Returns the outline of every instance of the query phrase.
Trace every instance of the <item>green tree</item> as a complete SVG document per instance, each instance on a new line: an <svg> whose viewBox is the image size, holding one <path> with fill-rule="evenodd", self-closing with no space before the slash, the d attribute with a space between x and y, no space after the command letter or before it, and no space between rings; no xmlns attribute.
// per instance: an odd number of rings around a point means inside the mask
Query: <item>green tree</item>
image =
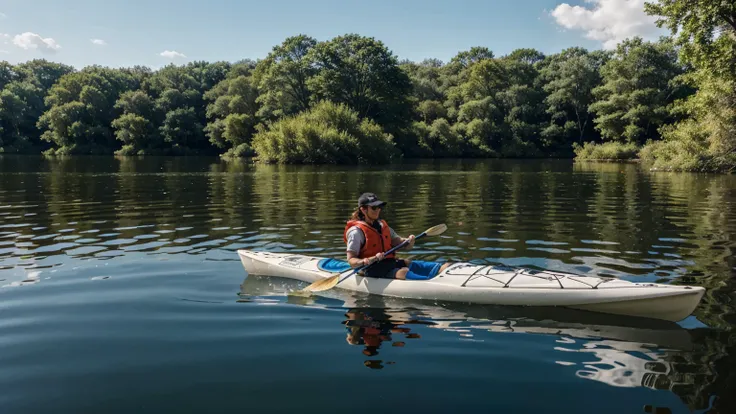
<svg viewBox="0 0 736 414"><path fill-rule="evenodd" d="M516 157L538 156L543 143L541 141L541 132L548 121L546 114L544 101L546 94L542 86L539 71L539 67L545 58L544 54L534 49L518 49L500 59L508 76L508 88L499 94L504 116L504 123L508 130L508 134L503 151L504 155ZM554 153L557 148L550 146L547 150Z"/></svg>
<svg viewBox="0 0 736 414"><path fill-rule="evenodd" d="M43 147L40 137L41 133L36 124L38 120L47 108L44 99L52 85L56 83L61 76L74 71L71 66L51 62L41 59L35 59L15 66L11 66L4 62L0 66L0 136L2 140L0 144L0 151L7 152L29 152Z"/></svg>
<svg viewBox="0 0 736 414"><path fill-rule="evenodd" d="M541 79L546 93L545 103L547 107L546 112L550 117L549 125L542 131L546 147L561 146L574 142L582 143L585 138L592 140L599 135L593 128L592 116L588 109L594 100L593 89L601 84L600 67L607 61L608 53L602 52L596 52L590 53L582 48L575 47L564 50L558 54L550 56L540 72Z"/></svg>
<svg viewBox="0 0 736 414"><path fill-rule="evenodd" d="M15 69L21 79L32 83L39 88L43 92L44 96L51 87L64 75L74 72L74 68L68 65L48 61L44 59L35 59L30 61L18 64Z"/></svg>
<svg viewBox="0 0 736 414"><path fill-rule="evenodd" d="M164 141L173 149L174 153L189 153L203 148L204 134L204 126L201 122L196 110L193 106L173 108L167 111L163 122L159 130Z"/></svg>
<svg viewBox="0 0 736 414"><path fill-rule="evenodd" d="M154 113L150 120L157 133L149 135L153 143L144 147L152 148L163 142L165 148L161 151L177 154L208 153L214 149L206 138L204 129L207 124L206 105L203 94L225 79L232 67L230 63L222 62L209 63L198 61L179 66L171 64L146 77L142 85L142 90L150 96L154 103ZM136 121L136 126L141 127L140 121ZM126 124L121 121L120 125Z"/></svg>
<svg viewBox="0 0 736 414"><path fill-rule="evenodd" d="M736 6L733 1L711 0L659 0L645 3L645 10L649 15L659 16L656 22L659 27L667 27L675 37L675 41L681 48L683 58L698 68L710 71L714 75L726 78L736 78Z"/></svg>
<svg viewBox="0 0 736 414"><path fill-rule="evenodd" d="M418 105L417 110L421 118L425 122L432 122L439 118L445 118L447 115L447 109L443 106L441 102L434 100L427 100L423 101Z"/></svg>
<svg viewBox="0 0 736 414"><path fill-rule="evenodd" d="M426 59L420 63L404 62L399 66L409 77L413 87L412 92L412 96L415 102L434 101L444 102L445 98L445 92L447 88L447 76L445 75L446 69L445 65L440 61L436 59Z"/></svg>
<svg viewBox="0 0 736 414"><path fill-rule="evenodd" d="M152 98L145 92L141 90L124 92L116 102L115 109L121 112L121 115L112 122L116 138L124 144L118 152L123 155L141 155L161 148L162 141L155 125L157 118L155 104Z"/></svg>
<svg viewBox="0 0 736 414"><path fill-rule="evenodd" d="M664 39L656 43L643 41L640 37L625 40L619 44L612 58L601 67L602 84L594 89L595 102L589 106L589 111L596 113L595 126L605 140L622 141L642 144L646 139L659 139L658 127L673 121L667 106L687 94L686 90L673 81L676 77L684 73L686 69L677 61L677 52L671 41Z"/></svg>
<svg viewBox="0 0 736 414"><path fill-rule="evenodd" d="M492 59L495 57L493 52L486 47L476 46L466 51L462 51L457 54L451 59L450 64L460 70L467 68L472 65L483 60Z"/></svg>
<svg viewBox="0 0 736 414"><path fill-rule="evenodd" d="M0 92L0 152L26 152L34 145L38 144L39 135L36 123L44 108L43 91L37 86L27 81L22 82L14 81L7 84Z"/></svg>
<svg viewBox="0 0 736 414"><path fill-rule="evenodd" d="M142 85L148 79L153 76L154 72L151 68L144 66L137 65L130 67L121 69L125 72L130 74L135 79L137 83Z"/></svg>
<svg viewBox="0 0 736 414"><path fill-rule="evenodd" d="M222 149L228 149L228 155L252 155L250 143L259 119L257 114L259 109L258 100L258 90L254 83L253 77L246 73L238 75L239 71L233 71L232 74L237 76L227 78L205 93L204 97L209 103L207 107L207 115L209 122L204 130L212 144Z"/></svg>
<svg viewBox="0 0 736 414"><path fill-rule="evenodd" d="M16 71L15 67L6 61L0 61L0 91L9 83L17 79L18 75Z"/></svg>
<svg viewBox="0 0 736 414"><path fill-rule="evenodd" d="M257 133L253 139L253 147L260 162L293 163L325 163L348 164L365 163L370 164L385 163L399 155L390 135L386 134L378 124L366 118L360 118L357 112L344 104L338 104L328 101L323 101L306 111L294 116L288 117L271 124Z"/></svg>
<svg viewBox="0 0 736 414"><path fill-rule="evenodd" d="M408 98L412 88L410 80L406 73L399 68L397 59L381 42L369 37L365 37L354 34L348 34L316 45L309 53L309 60L316 69L316 74L307 82L310 89L318 98L346 104L360 115L358 116L372 119L392 133L396 132L401 128L408 125L411 107Z"/></svg>
<svg viewBox="0 0 736 414"><path fill-rule="evenodd" d="M314 38L304 35L298 35L286 39L281 45L275 46L266 58L257 65L255 75L257 87L260 91L258 98L259 109L258 116L264 119L273 120L303 111L310 107L312 94L306 83L316 74L316 69L308 57L309 52L314 48L317 42Z"/></svg>
<svg viewBox="0 0 736 414"><path fill-rule="evenodd" d="M98 66L89 66L80 71L67 74L61 77L57 83L52 86L45 100L48 110L38 119L38 126L44 131L41 138L54 144L57 148L52 149L51 153L63 154L68 153L111 153L118 147L111 124L119 114L119 110L115 109L115 104L119 96L124 92L138 87L136 80L128 73L122 70L105 68Z"/></svg>
<svg viewBox="0 0 736 414"><path fill-rule="evenodd" d="M656 169L698 171L736 171L736 7L733 3L715 0L661 0L646 4L645 9L650 14L658 16L657 25L668 27L675 37L675 41L681 48L681 56L685 62L693 65L695 70L683 77L684 83L698 89L695 94L677 102L673 109L674 114L681 114L684 119L674 124L662 127L663 142L653 142L642 148L641 157Z"/></svg>
<svg viewBox="0 0 736 414"><path fill-rule="evenodd" d="M453 57L447 65L442 68L443 82L446 98L445 105L448 109L448 120L457 120L459 108L465 100L464 93L462 85L467 82L472 69L477 64L484 61L493 60L495 56L493 52L486 47L475 46L468 50L459 52Z"/></svg>
<svg viewBox="0 0 736 414"><path fill-rule="evenodd" d="M469 154L501 154L515 157L537 155L536 145L544 118L544 93L538 81L539 76L537 67L544 57L541 53L530 49L521 49L501 58L485 58L473 63L465 69L461 77L465 80L449 94L447 107L457 107L457 111L449 110L448 115L456 114L457 124L456 130L460 133L465 134L466 150Z"/></svg>
<svg viewBox="0 0 736 414"><path fill-rule="evenodd" d="M446 119L442 118L434 121L430 127L428 137L427 146L431 148L434 154L439 157L445 156L450 157L459 157L462 153L462 137L454 130Z"/></svg>

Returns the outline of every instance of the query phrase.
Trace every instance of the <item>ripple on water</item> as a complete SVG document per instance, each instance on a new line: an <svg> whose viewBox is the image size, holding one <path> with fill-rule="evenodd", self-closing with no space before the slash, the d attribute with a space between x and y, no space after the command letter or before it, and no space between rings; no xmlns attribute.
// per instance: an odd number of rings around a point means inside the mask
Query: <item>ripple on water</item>
<svg viewBox="0 0 736 414"><path fill-rule="evenodd" d="M5 157L0 160L0 331L0 381L8 407L37 408L39 388L61 413L77 411L81 400L94 409L112 400L151 403L152 395L177 395L179 407L201 407L202 402L242 401L234 390L248 389L250 409L266 408L264 400L294 409L325 387L335 392L319 409L331 411L354 405L355 382L373 380L380 370L383 389L423 392L427 398L411 407L428 411L474 404L490 410L587 412L593 405L631 413L646 406L673 404L673 394L702 408L712 393L727 397L723 361L731 360L733 265L729 263L736 231L736 184L729 178L650 175L636 170L539 162L508 165L491 162L405 166L398 169L325 168L240 165L192 159L138 160L108 159L102 164L39 160L43 174L24 162L9 168ZM694 333L679 326L642 326L614 319L540 311L425 303L378 303L333 291L311 303L296 303L283 292L295 286L264 278L255 295L235 295L245 276L235 250L258 249L344 258L343 227L361 189L371 189L390 202L384 214L400 235L415 234L438 223L447 223L448 233L418 241L409 258L498 263L644 281L701 283L711 291L689 324L715 326L720 330ZM468 397L467 391L480 385L497 391L493 400ZM291 389L289 400L273 394L273 389ZM135 383L115 383L114 378L136 378ZM524 397L532 393L545 396L536 402ZM426 383L440 384L427 395ZM220 395L208 387L219 383ZM688 412L679 404L673 411Z"/></svg>

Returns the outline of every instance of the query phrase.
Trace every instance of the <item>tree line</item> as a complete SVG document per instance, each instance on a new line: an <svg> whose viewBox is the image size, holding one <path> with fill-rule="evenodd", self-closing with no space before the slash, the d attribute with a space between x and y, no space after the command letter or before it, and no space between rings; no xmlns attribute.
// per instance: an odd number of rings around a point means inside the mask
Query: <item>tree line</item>
<svg viewBox="0 0 736 414"><path fill-rule="evenodd" d="M153 70L147 67L115 68L90 66L77 70L67 65L37 59L16 65L0 61L0 151L63 154L220 154L225 157L253 156L264 162L303 163L380 163L403 157L560 157L599 158L639 157L662 169L729 171L736 163L736 8L714 0L690 8L685 0L662 0L647 6L647 11L661 17L660 24L680 31L651 43L636 37L623 41L612 51L590 51L576 46L548 56L534 49L519 49L501 57L481 45L459 53L446 63L433 58L418 62L399 60L380 40L351 33L321 42L304 34L287 38L263 59L213 63L200 61Z"/></svg>

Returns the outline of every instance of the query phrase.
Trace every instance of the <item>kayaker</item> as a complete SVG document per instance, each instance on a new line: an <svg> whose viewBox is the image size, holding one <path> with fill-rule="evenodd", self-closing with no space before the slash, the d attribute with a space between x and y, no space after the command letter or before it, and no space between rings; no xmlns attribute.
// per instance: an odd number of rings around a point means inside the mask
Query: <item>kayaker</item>
<svg viewBox="0 0 736 414"><path fill-rule="evenodd" d="M355 268L379 261L363 272L363 276L377 278L423 280L429 279L441 271L442 264L431 262L414 262L409 259L397 259L395 253L386 256L384 253L408 239L408 243L403 249L409 250L413 248L416 236L411 235L406 238L401 237L390 227L386 221L380 218L380 213L387 203L381 200L373 193L363 193L358 200L358 206L346 224L344 232L344 240L347 246L347 260L351 267Z"/></svg>

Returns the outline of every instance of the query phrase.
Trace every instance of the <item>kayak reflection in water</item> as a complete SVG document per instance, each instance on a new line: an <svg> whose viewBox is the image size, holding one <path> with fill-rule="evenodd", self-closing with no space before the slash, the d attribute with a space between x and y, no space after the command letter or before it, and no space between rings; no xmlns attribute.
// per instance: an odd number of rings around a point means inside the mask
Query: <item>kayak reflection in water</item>
<svg viewBox="0 0 736 414"><path fill-rule="evenodd" d="M412 323L405 321L393 321L387 313L381 309L355 308L347 311L345 315L346 319L343 323L346 327L347 332L346 341L351 345L364 346L362 353L367 356L371 357L377 355L382 343L393 341L392 334L401 333L405 334L407 338L420 338L420 334L412 333L410 329L400 326L406 323ZM383 368L381 360L368 360L364 362L367 367L378 369ZM390 346L397 347L405 347L404 341L394 341Z"/></svg>
<svg viewBox="0 0 736 414"><path fill-rule="evenodd" d="M355 268L379 262L363 271L363 276L376 278L420 280L430 279L450 265L450 263L442 263L419 261L413 261L409 259L397 259L395 253L387 255L383 253L404 242L409 241L403 249L409 250L413 248L415 240L414 234L404 238L400 237L380 216L381 210L388 204L380 199L373 193L363 193L358 200L358 206L347 223L344 232L344 241L347 246L347 260L351 267Z"/></svg>

